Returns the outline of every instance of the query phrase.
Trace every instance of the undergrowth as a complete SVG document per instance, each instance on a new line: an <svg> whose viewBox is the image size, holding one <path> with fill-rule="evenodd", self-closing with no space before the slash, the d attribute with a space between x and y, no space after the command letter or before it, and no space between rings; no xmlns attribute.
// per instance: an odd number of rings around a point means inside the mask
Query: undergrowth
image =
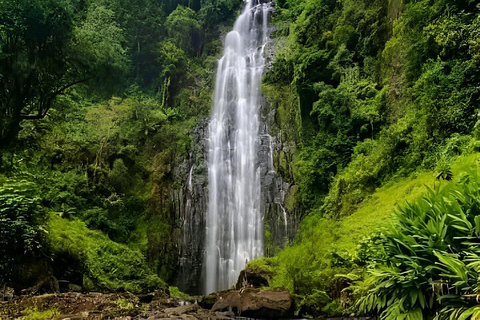
<svg viewBox="0 0 480 320"><path fill-rule="evenodd" d="M146 259L139 251L133 250L127 246L112 241L100 231L90 230L86 227L85 223L77 219L69 220L62 218L56 213L51 213L48 225L48 242L52 252L56 255L64 255L72 257L75 261L82 261L83 274L83 287L87 290L98 290L107 292L114 291L129 291L135 293L150 291L160 288L166 288L165 282L148 269Z"/></svg>

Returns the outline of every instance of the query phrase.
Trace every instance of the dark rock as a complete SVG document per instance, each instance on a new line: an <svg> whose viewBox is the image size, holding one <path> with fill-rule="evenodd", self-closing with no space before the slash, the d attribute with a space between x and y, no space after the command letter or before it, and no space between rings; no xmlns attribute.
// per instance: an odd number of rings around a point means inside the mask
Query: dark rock
<svg viewBox="0 0 480 320"><path fill-rule="evenodd" d="M218 297L216 293L213 293L202 297L198 302L199 305L203 308L207 309L211 309L218 299Z"/></svg>
<svg viewBox="0 0 480 320"><path fill-rule="evenodd" d="M272 277L272 273L266 270L264 270L250 266L248 266L243 270L241 271L237 281L236 288L238 290L242 288L252 287L257 288L265 287L269 285L269 281Z"/></svg>
<svg viewBox="0 0 480 320"><path fill-rule="evenodd" d="M155 293L147 293L149 294L138 295L139 301L143 303L148 303L152 302L153 298L155 297Z"/></svg>
<svg viewBox="0 0 480 320"><path fill-rule="evenodd" d="M182 186L172 191L173 212L175 213L176 225L181 227L175 233L182 236L173 239L179 249L179 259L177 265L177 272L175 284L181 291L193 295L203 294L203 283L201 283L205 248L204 242L205 236L205 226L208 198L208 169L207 165L208 147L208 118L204 118L199 120L198 124L190 134L192 141L191 148L186 158L178 159L178 163L174 169L175 180Z"/></svg>
<svg viewBox="0 0 480 320"><path fill-rule="evenodd" d="M247 288L240 290L227 292L219 294L219 298L210 311L233 311L239 316L262 318L279 318L292 316L293 312L292 303L292 299L288 290L284 289L274 290L262 290L254 288Z"/></svg>
<svg viewBox="0 0 480 320"><path fill-rule="evenodd" d="M189 304L191 305L186 305L173 308L168 308L163 311L167 316L178 316L186 314L189 314L197 312L200 308L201 307L197 304Z"/></svg>

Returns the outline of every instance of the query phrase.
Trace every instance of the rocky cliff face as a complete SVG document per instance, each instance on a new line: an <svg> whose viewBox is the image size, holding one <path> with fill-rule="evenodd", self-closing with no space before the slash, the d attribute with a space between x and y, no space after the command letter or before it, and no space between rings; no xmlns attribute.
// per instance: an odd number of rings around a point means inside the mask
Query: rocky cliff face
<svg viewBox="0 0 480 320"><path fill-rule="evenodd" d="M191 134L192 142L192 148L187 157L175 168L174 173L175 179L178 183L177 188L172 193L174 208L177 218L180 237L179 237L177 246L179 251L179 259L177 269L176 285L183 291L192 294L200 294L202 290L202 269L205 244L205 216L207 212L208 196L208 164L207 160L208 148L208 119L202 119Z"/></svg>
<svg viewBox="0 0 480 320"><path fill-rule="evenodd" d="M258 158L261 177L262 207L264 214L265 240L265 254L270 257L284 247L295 235L302 217L302 211L296 208L294 199L297 188L294 181L292 169L290 165L296 148L295 135L290 128L283 128L286 123L280 120L277 113L278 106L276 102L267 98L262 102L262 126L260 130L260 143ZM192 142L192 148L186 159L179 161L174 170L175 179L178 183L176 188L172 192L172 196L177 223L178 234L183 235L176 238L179 258L177 266L177 276L176 285L183 291L193 294L201 294L203 283L201 283L205 245L205 220L207 212L208 198L208 119L201 120L191 134ZM268 67L273 62L274 43L270 42L265 51Z"/></svg>
<svg viewBox="0 0 480 320"><path fill-rule="evenodd" d="M304 213L295 205L295 194L298 188L294 180L293 170L291 164L296 148L296 141L299 141L297 130L298 124L294 118L296 102L287 87L282 94L280 101L267 90L263 90L265 98L263 103L262 112L263 133L262 137L260 155L263 164L267 164L267 169L262 182L262 197L265 208L265 252L266 256L272 256L280 250L294 238ZM265 54L267 62L267 72L272 68L275 57L274 53L284 45L285 39L276 37L268 42L265 49Z"/></svg>
<svg viewBox="0 0 480 320"><path fill-rule="evenodd" d="M294 142L290 143L283 141L281 131L275 128L275 111L267 100L264 105L264 132L261 137L260 158L262 174L262 204L264 208L265 217L264 221L265 225L265 252L266 256L272 256L280 250L294 238L300 222L301 216L300 212L294 208L294 198L297 187L293 180L293 175L289 163L293 157L295 149Z"/></svg>
<svg viewBox="0 0 480 320"><path fill-rule="evenodd" d="M192 148L186 159L175 166L174 174L177 187L172 192L173 207L175 212L179 236L177 240L178 256L176 284L181 290L193 294L200 294L202 290L202 274L205 242L205 217L207 212L208 198L208 164L207 160L208 148L208 119L202 119L191 134L192 140ZM264 102L264 124L260 132L259 164L262 186L262 210L265 216L265 252L267 256L271 256L281 249L295 236L301 217L291 204L296 188L292 178L291 169L288 165L295 149L293 144L283 141L281 131L274 129L275 135L269 135L269 127L275 127L275 113L270 103Z"/></svg>

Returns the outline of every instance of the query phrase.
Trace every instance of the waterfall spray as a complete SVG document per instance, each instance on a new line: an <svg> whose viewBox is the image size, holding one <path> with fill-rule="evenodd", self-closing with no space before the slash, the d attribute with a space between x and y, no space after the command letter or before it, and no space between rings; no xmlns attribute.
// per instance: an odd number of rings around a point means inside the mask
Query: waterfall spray
<svg viewBox="0 0 480 320"><path fill-rule="evenodd" d="M247 0L243 12L236 21L233 30L226 36L223 56L218 62L213 109L209 129L209 161L208 165L209 183L209 201L206 225L205 294L229 288L235 283L240 272L248 261L263 255L263 212L261 212L261 191L258 155L261 93L260 88L265 62L263 51L268 38L268 21L272 7L271 3L258 0Z"/></svg>

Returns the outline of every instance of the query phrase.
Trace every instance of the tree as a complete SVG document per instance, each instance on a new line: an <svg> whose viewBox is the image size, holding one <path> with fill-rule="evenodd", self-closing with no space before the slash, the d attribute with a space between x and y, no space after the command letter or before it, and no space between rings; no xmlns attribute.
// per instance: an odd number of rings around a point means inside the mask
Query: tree
<svg viewBox="0 0 480 320"><path fill-rule="evenodd" d="M126 71L126 60L122 46L122 32L113 22L113 14L102 6L90 11L84 21L74 21L74 6L67 0L18 0L18 1L0 1L0 149L7 147L16 136L20 129L20 122L24 120L44 118L54 102L56 97L75 85L101 79L118 78L119 73Z"/></svg>
<svg viewBox="0 0 480 320"><path fill-rule="evenodd" d="M179 5L167 18L165 25L167 29L168 35L175 43L177 46L188 54L192 54L200 49L200 25L196 18L196 13L192 9Z"/></svg>
<svg viewBox="0 0 480 320"><path fill-rule="evenodd" d="M164 41L159 44L157 61L162 65L161 79L163 79L162 107L176 94L181 86L183 80L187 79L186 73L188 69L188 63L189 61L184 51L173 43L169 41Z"/></svg>

